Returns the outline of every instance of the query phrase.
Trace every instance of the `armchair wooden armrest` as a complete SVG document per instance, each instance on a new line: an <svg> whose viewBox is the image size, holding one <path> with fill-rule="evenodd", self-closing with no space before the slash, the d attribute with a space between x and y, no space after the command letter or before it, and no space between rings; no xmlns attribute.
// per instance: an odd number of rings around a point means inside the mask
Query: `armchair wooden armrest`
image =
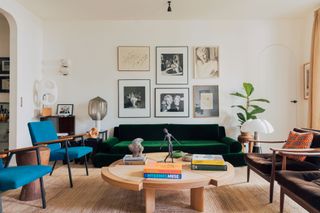
<svg viewBox="0 0 320 213"><path fill-rule="evenodd" d="M72 140L74 138L70 137L66 137L59 139L55 140L40 142L34 144L38 145L46 145L51 144L60 143Z"/></svg>
<svg viewBox="0 0 320 213"><path fill-rule="evenodd" d="M88 133L82 133L84 134L79 134L71 135L63 136L59 137L59 139L70 138L75 139L73 138L83 137L88 135Z"/></svg>
<svg viewBox="0 0 320 213"><path fill-rule="evenodd" d="M270 150L272 150L274 152L282 152L280 153L287 152L320 152L320 148L309 148L295 149L289 148L291 149L285 148L270 148Z"/></svg>
<svg viewBox="0 0 320 213"><path fill-rule="evenodd" d="M316 151L311 151L307 152L309 151L301 152L281 152L281 155L284 156L290 155L301 156L311 156L316 157L316 156L320 157L320 150Z"/></svg>
<svg viewBox="0 0 320 213"><path fill-rule="evenodd" d="M0 155L5 155L17 153L22 152L33 150L35 150L43 146L39 145L41 146L37 146L27 147L21 148L9 150L4 151L0 152Z"/></svg>
<svg viewBox="0 0 320 213"><path fill-rule="evenodd" d="M271 144L276 143L284 143L287 141L267 141L253 140L248 141L250 142L253 143L251 142L256 143L267 143Z"/></svg>

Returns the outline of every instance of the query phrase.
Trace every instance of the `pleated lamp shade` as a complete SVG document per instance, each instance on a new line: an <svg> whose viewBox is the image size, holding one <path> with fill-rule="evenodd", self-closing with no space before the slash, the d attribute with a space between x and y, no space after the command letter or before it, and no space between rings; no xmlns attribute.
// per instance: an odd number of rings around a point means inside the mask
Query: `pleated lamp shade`
<svg viewBox="0 0 320 213"><path fill-rule="evenodd" d="M92 120L103 120L107 113L107 102L103 99L100 97L95 97L89 101L88 109L88 113Z"/></svg>

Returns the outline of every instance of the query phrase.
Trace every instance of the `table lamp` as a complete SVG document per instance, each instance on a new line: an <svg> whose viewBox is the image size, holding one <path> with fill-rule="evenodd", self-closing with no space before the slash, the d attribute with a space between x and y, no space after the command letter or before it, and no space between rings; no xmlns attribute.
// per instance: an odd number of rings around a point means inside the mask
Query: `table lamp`
<svg viewBox="0 0 320 213"><path fill-rule="evenodd" d="M95 126L100 132L101 124L101 120L103 120L107 113L107 102L99 96L94 98L89 101L88 109L88 113L91 118L91 119L95 121Z"/></svg>
<svg viewBox="0 0 320 213"><path fill-rule="evenodd" d="M242 125L241 130L245 132L254 132L254 140L257 141L259 140L259 135L257 134L261 133L268 134L273 132L274 131L273 127L267 120L261 119L252 119L248 120ZM253 148L252 152L259 153L261 153L261 148L260 144L255 142Z"/></svg>

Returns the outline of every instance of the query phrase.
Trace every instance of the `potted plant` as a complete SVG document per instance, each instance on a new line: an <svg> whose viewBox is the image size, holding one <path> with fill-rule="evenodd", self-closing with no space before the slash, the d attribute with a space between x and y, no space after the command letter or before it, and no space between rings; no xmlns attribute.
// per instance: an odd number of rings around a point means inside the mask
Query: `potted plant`
<svg viewBox="0 0 320 213"><path fill-rule="evenodd" d="M239 141L247 141L251 139L252 139L252 137L249 133L243 132L241 131L241 127L243 123L250 119L256 119L258 114L262 113L266 110L260 106L257 105L258 102L270 103L269 100L260 98L256 99L252 99L251 96L254 91L254 88L252 84L244 82L243 84L243 88L245 92L244 94L239 92L231 93L231 95L239 97L245 100L243 105L233 105L230 107L236 107L240 109L242 111L237 113L238 121L241 123L240 128L241 134L238 138Z"/></svg>

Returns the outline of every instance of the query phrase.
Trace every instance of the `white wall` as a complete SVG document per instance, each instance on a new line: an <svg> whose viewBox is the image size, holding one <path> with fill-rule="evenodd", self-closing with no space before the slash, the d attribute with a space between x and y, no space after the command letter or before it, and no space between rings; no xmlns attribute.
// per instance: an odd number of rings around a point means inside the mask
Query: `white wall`
<svg viewBox="0 0 320 213"><path fill-rule="evenodd" d="M5 17L4 16L0 14L0 57L9 57L10 55L10 35L9 24ZM0 93L0 102L9 102L9 93Z"/></svg>
<svg viewBox="0 0 320 213"><path fill-rule="evenodd" d="M61 22L45 21L44 26L44 47L43 76L54 79L58 83L59 92L58 103L70 103L75 104L76 125L76 132L86 131L94 125L87 113L88 100L96 96L100 96L108 101L108 115L102 122L102 128L111 128L119 124L132 123L218 123L227 127L228 135L235 137L239 133L235 131L237 124L235 116L236 111L229 107L240 101L228 94L240 89L243 81L253 82L256 87L255 97L277 100L277 90L297 88L297 75L300 68L301 38L302 20L232 20L202 21L81 21ZM189 46L189 83L191 104L190 109L191 118L154 118L154 87L170 87L155 85L155 46ZM152 118L118 118L117 79L151 79L152 91L151 112ZM265 80L261 74L260 60L263 50L272 45L280 45L289 51L292 56L292 66L289 75L285 76L292 85L281 85ZM218 45L220 49L220 78L211 80L193 80L192 46ZM208 84L219 85L220 101L220 116L215 118L205 118L201 119L192 117L192 85L200 85ZM117 72L117 49L118 45L149 45L151 49L151 72ZM284 109L275 107L272 102L267 108L267 112L261 116L276 125L278 119L287 119L287 114L282 113ZM58 73L59 61L62 58L70 59L72 64L70 76L63 76ZM268 137L282 139L287 136L287 131L292 127L284 126L286 132L278 131ZM273 90L267 90L274 86ZM284 75L279 74L279 78Z"/></svg>
<svg viewBox="0 0 320 213"><path fill-rule="evenodd" d="M33 91L33 87L35 80L41 77L42 45L42 22L36 17L19 4L11 0L0 0L0 11L8 20L10 27L10 56L11 60L10 85L10 125L9 144L10 148L30 146L31 142L27 127L27 122L31 121L34 117Z"/></svg>

